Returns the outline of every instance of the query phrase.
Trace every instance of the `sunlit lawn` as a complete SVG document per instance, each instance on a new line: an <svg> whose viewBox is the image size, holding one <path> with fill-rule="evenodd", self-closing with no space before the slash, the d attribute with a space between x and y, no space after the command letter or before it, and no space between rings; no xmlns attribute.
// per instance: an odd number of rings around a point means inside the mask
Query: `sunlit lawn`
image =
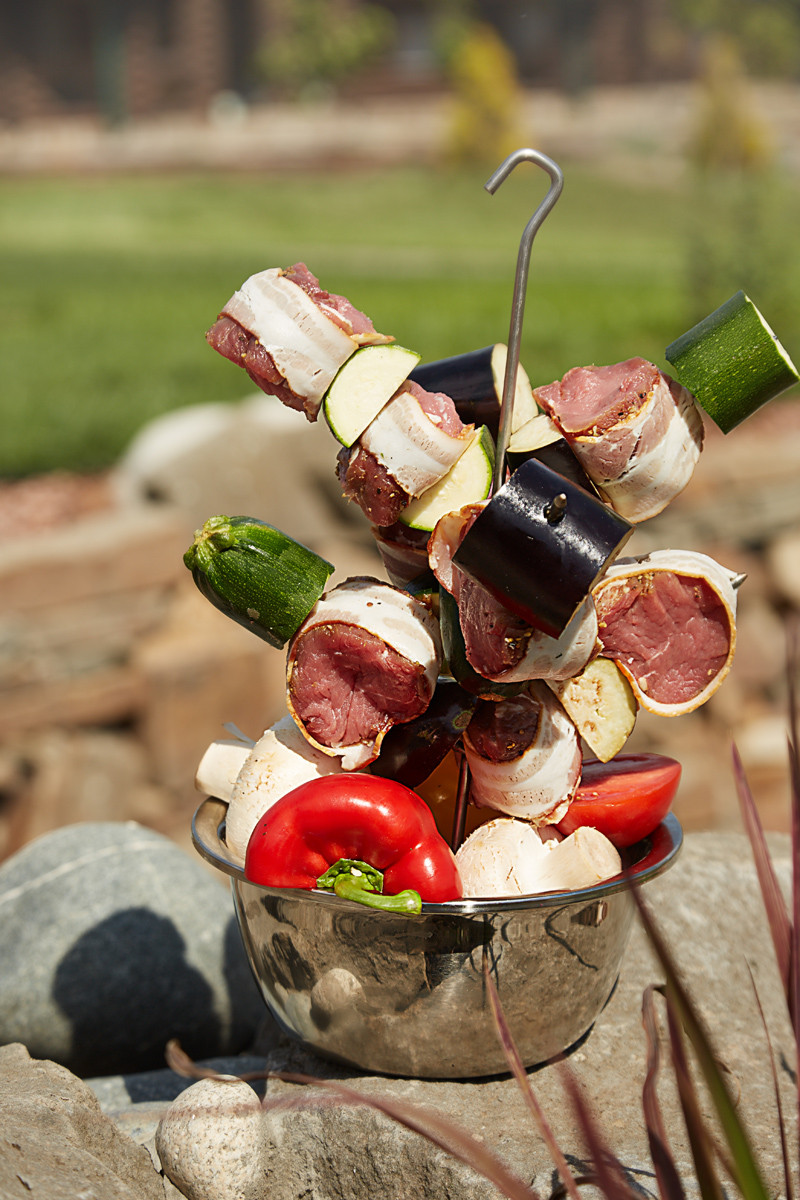
<svg viewBox="0 0 800 1200"><path fill-rule="evenodd" d="M373 318L376 326L431 359L507 339L515 264L522 230L546 190L547 177L525 164L491 197L483 188L485 172L453 174L404 170L320 176L156 176L104 179L0 180L0 359L2 363L0 473L8 477L51 468L94 469L110 465L145 421L164 411L187 404L240 398L253 390L244 374L209 350L202 335L232 291L255 270L304 259L329 290L342 292ZM534 382L547 382L572 366L641 354L663 364L664 347L697 318L688 266L698 214L688 183L678 180L669 188L599 178L567 166L565 192L534 243L521 358ZM800 234L788 220L780 255L797 262Z"/></svg>

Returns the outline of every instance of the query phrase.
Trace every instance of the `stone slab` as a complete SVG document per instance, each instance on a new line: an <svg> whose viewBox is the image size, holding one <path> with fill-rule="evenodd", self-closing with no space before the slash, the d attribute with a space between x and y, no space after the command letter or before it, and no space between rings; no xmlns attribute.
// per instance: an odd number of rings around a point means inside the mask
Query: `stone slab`
<svg viewBox="0 0 800 1200"><path fill-rule="evenodd" d="M791 1035L748 846L743 834L691 834L674 868L646 887L646 898L677 959L678 964L711 1034L718 1055L730 1073L730 1082L758 1152L770 1192L779 1193L782 1179L772 1080L749 972L755 977L778 1059L785 1112L793 1111L793 1088L786 1063L792 1062ZM301 1180L314 1179L315 1197L355 1197L365 1194L365 1178L384 1187L383 1164L401 1163L406 1198L434 1195L483 1198L497 1194L469 1171L453 1174L453 1167L381 1116L355 1117L345 1109L322 1107L272 1115L273 1200L300 1196ZM648 1194L657 1193L640 1105L646 1050L641 1021L642 996L645 988L664 979L640 927L633 934L616 992L586 1038L569 1053L568 1062L632 1181ZM553 1165L514 1082L506 1078L459 1082L378 1079L326 1064L293 1044L285 1043L266 1057L274 1069L295 1070L341 1080L364 1092L399 1097L448 1115L497 1152L520 1176L548 1195L553 1183ZM581 1169L588 1158L568 1107L556 1067L548 1065L529 1071L529 1080L573 1169ZM696 1193L685 1134L674 1091L666 1071L660 1090L668 1134L690 1196ZM788 885L788 838L773 839L783 880ZM269 1082L267 1097L282 1097L296 1085ZM353 1184L342 1183L358 1164Z"/></svg>
<svg viewBox="0 0 800 1200"><path fill-rule="evenodd" d="M785 1112L792 1113L795 1101L789 1065L793 1060L792 1037L763 912L749 845L742 834L689 834L675 866L645 887L645 896L705 1022L759 1156L769 1193L781 1193L782 1177L772 1080L751 977L755 980L775 1050ZM469 1167L421 1137L368 1108L342 1106L319 1090L271 1079L266 1087L264 1200L361 1200L369 1194L398 1195L407 1200L498 1200L499 1190ZM337 1080L365 1095L407 1102L448 1118L500 1156L506 1167L546 1196L556 1185L553 1165L515 1081L506 1075L477 1080L443 1081L378 1077L326 1062L265 1023L265 1041L247 1057L219 1060L223 1074L238 1074L260 1062L274 1071L298 1072L325 1080ZM567 1054L567 1062L635 1189L645 1196L658 1195L642 1114L641 1095L646 1066L646 1045L640 1017L644 989L664 979L641 927L636 923L617 988L589 1034ZM576 1174L590 1170L589 1157L567 1103L557 1065L547 1064L529 1071L527 1076L561 1147ZM106 1109L126 1121L125 1095L134 1101L148 1133L163 1114L165 1097L179 1085L168 1071L93 1084ZM698 1195L682 1118L668 1067L663 1066L659 1094L668 1135L690 1199ZM770 843L782 885L789 891L789 838L771 834Z"/></svg>
<svg viewBox="0 0 800 1200"><path fill-rule="evenodd" d="M191 528L186 519L168 507L132 506L124 509L113 509L86 517L66 527L10 542L5 546L0 566L0 614L24 613L118 592L172 583L183 569L182 555L191 539Z"/></svg>

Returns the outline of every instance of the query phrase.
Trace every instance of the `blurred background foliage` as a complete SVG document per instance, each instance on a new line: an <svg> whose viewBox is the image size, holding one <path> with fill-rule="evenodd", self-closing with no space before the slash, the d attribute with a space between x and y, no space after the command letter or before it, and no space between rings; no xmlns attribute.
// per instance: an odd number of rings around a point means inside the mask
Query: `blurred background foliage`
<svg viewBox="0 0 800 1200"><path fill-rule="evenodd" d="M695 35L714 39L723 34L737 44L746 69L756 76L771 78L796 78L800 69L800 4L795 0L670 0L670 14L677 23Z"/></svg>
<svg viewBox="0 0 800 1200"><path fill-rule="evenodd" d="M343 292L400 340L430 359L506 339L517 242L532 209L531 181L514 181L489 200L482 187L488 173L516 145L537 144L536 97L566 96L578 125L593 95L607 87L635 102L643 87L685 83L691 103L682 160L667 182L629 152L625 173L591 159L562 160L569 183L534 252L522 358L535 383L547 382L573 365L640 354L660 362L665 345L742 286L792 348L800 305L797 163L785 161L753 95L755 85L800 87L800 0L460 0L95 0L43 0L0 12L0 137L50 122L61 137L71 122L110 122L119 137L158 121L199 121L224 138L220 123L298 106L312 123L321 104L350 111L407 95L446 104L447 120L432 162L285 171L99 173L93 176L13 173L0 167L0 347L2 362L0 474L9 477L62 467L95 471L111 464L143 423L168 409L203 401L237 399L248 381L206 348L202 335L234 288L255 269L304 259L330 290Z"/></svg>
<svg viewBox="0 0 800 1200"><path fill-rule="evenodd" d="M461 36L451 41L444 60L446 78L453 92L453 111L443 152L450 162L483 162L495 165L525 141L520 114L520 92L516 65L512 53L492 25L475 21L462 26Z"/></svg>
<svg viewBox="0 0 800 1200"><path fill-rule="evenodd" d="M256 70L277 95L294 99L307 99L325 95L370 66L391 46L396 33L394 15L389 11L375 3L354 4L348 0L282 0L280 7L275 6L275 20L270 36L257 50L255 58Z"/></svg>

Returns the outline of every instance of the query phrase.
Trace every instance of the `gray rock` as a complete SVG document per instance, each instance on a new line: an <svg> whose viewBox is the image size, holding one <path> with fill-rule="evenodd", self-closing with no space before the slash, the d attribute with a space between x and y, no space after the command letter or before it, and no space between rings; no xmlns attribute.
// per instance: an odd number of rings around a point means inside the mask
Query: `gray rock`
<svg viewBox="0 0 800 1200"><path fill-rule="evenodd" d="M323 418L311 425L302 414L289 409L277 400L258 392L237 404L192 405L158 417L143 427L114 468L112 482L118 498L125 504L154 502L171 505L197 526L214 513L248 514L269 522L324 554L331 538L352 532L357 539L372 547L372 536L359 508L343 502L335 471L338 447Z"/></svg>
<svg viewBox="0 0 800 1200"><path fill-rule="evenodd" d="M164 1101L133 1104L119 1112L106 1113L118 1129L136 1144L146 1148L156 1169L161 1173L161 1166L155 1146L155 1136L160 1120L170 1107L171 1101Z"/></svg>
<svg viewBox="0 0 800 1200"><path fill-rule="evenodd" d="M144 1112L146 1106L167 1105L195 1082L167 1068L161 1069L123 1075L92 1077L85 1080L98 1098L102 1111L110 1115L116 1115L134 1108ZM237 1075L266 1071L266 1059L263 1054L244 1053L239 1055L204 1059L197 1063L198 1067L226 1075Z"/></svg>
<svg viewBox="0 0 800 1200"><path fill-rule="evenodd" d="M101 1111L92 1090L59 1064L31 1059L23 1045L13 1044L0 1047L0 1194L4 1200L28 1200L32 1196L47 1197L51 1200L165 1200L164 1182L146 1149L129 1138Z"/></svg>
<svg viewBox="0 0 800 1200"><path fill-rule="evenodd" d="M760 1159L770 1195L782 1191L782 1171L767 1047L760 1025L750 974L755 978L779 1064L793 1062L793 1043L748 844L740 834L691 834L675 866L645 888L645 895L709 1031L717 1053L730 1073L730 1083ZM271 1078L265 1097L265 1165L268 1173L262 1200L291 1200L311 1194L318 1200L359 1200L375 1192L418 1200L434 1195L443 1200L497 1200L498 1189L470 1167L377 1111L335 1103L329 1093ZM645 1195L658 1195L640 1104L647 1056L641 1018L643 991L664 978L641 928L636 925L617 988L592 1030L568 1055L568 1063L636 1190ZM370 1077L323 1061L286 1040L266 1055L270 1068L344 1082L367 1097L412 1103L453 1121L543 1194L549 1194L555 1182L553 1164L515 1083L508 1077L448 1082ZM555 1065L531 1069L528 1078L561 1147L576 1174L588 1169L588 1156ZM682 1116L667 1065L663 1066L659 1092L669 1139L689 1197L697 1196ZM788 884L788 838L772 838L782 882ZM779 1071L785 1113L793 1110L793 1089L788 1067ZM707 1099L701 1097L703 1112L711 1113Z"/></svg>
<svg viewBox="0 0 800 1200"><path fill-rule="evenodd" d="M168 839L133 822L73 824L35 840L0 866L0 1042L22 1042L33 1055L62 1063L81 1076L139 1071L163 1065L166 1041L175 1037L194 1058L238 1052L251 1040L263 1015L263 1006L245 958L229 894L205 868Z"/></svg>

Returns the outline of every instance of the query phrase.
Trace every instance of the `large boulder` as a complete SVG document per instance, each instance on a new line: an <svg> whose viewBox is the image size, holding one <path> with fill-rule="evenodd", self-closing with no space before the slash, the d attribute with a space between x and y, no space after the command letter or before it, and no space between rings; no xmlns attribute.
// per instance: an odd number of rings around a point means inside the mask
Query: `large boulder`
<svg viewBox="0 0 800 1200"><path fill-rule="evenodd" d="M94 1200L165 1200L164 1182L147 1150L122 1133L111 1119L103 1113L95 1095L86 1084L56 1062L32 1060L23 1045L11 1044L0 1047L0 1194L4 1200L28 1200L32 1195L67 1200L90 1197Z"/></svg>
<svg viewBox="0 0 800 1200"><path fill-rule="evenodd" d="M777 1063L792 1063L795 1050L749 846L742 834L690 834L674 867L645 887L644 894L710 1034L760 1161L769 1193L780 1194L783 1180L769 1049L761 1026L753 980L770 1029ZM273 1078L267 1082L261 1150L253 1151L254 1124L226 1122L222 1104L219 1119L227 1128L226 1154L235 1162L249 1155L253 1166L243 1193L255 1200L289 1200L312 1193L319 1200L357 1200L376 1193L422 1200L432 1194L445 1200L498 1200L499 1190L476 1170L375 1109L342 1104L332 1093ZM339 1082L376 1101L409 1104L455 1123L542 1195L550 1195L557 1183L550 1154L512 1077L451 1081L380 1078L329 1063L271 1030L263 1052L263 1067ZM570 1050L566 1060L633 1189L646 1196L657 1193L642 1110L642 1088L647 1068L647 1045L642 1026L642 997L648 987L665 978L641 926L635 926L616 990L589 1034ZM528 1072L528 1078L572 1170L580 1176L591 1173L591 1159L566 1097L558 1066L549 1063ZM160 1112L161 1128L155 1140L174 1171L173 1158L180 1156L182 1187L204 1186L216 1152L207 1139L198 1139L188 1152L172 1132L191 1106L190 1087L171 1111ZM684 1120L666 1055L658 1090L667 1134L687 1195L697 1195ZM790 871L789 839L783 835L772 842L780 880L788 890ZM785 1114L792 1112L794 1086L787 1069L779 1072ZM154 1097L164 1097L174 1084L165 1075L148 1081ZM126 1091L143 1102L146 1094L127 1080ZM700 1094L704 1117L712 1112L706 1094ZM253 1059L242 1060L242 1071L253 1071ZM228 1060L218 1068L226 1073L236 1069ZM656 1004L663 1035L664 1007ZM554 996L553 1003L569 1003L569 996Z"/></svg>
<svg viewBox="0 0 800 1200"><path fill-rule="evenodd" d="M36 1057L53 1059L82 1076L140 1071L163 1065L166 1041L176 1037L190 1054L203 1057L240 1051L250 1042L263 1015L263 1006L245 957L229 893L204 866L168 839L133 822L99 822L68 826L30 842L0 867L0 1042L21 1042Z"/></svg>
<svg viewBox="0 0 800 1200"><path fill-rule="evenodd" d="M180 511L197 527L208 517L218 513L251 515L270 523L324 554L331 541L352 536L357 541L371 545L369 527L358 507L343 500L337 477L337 453L341 449L322 417L311 425L303 416L260 392L237 403L188 406L158 417L143 427L114 468L111 486L122 504L161 503Z"/></svg>

